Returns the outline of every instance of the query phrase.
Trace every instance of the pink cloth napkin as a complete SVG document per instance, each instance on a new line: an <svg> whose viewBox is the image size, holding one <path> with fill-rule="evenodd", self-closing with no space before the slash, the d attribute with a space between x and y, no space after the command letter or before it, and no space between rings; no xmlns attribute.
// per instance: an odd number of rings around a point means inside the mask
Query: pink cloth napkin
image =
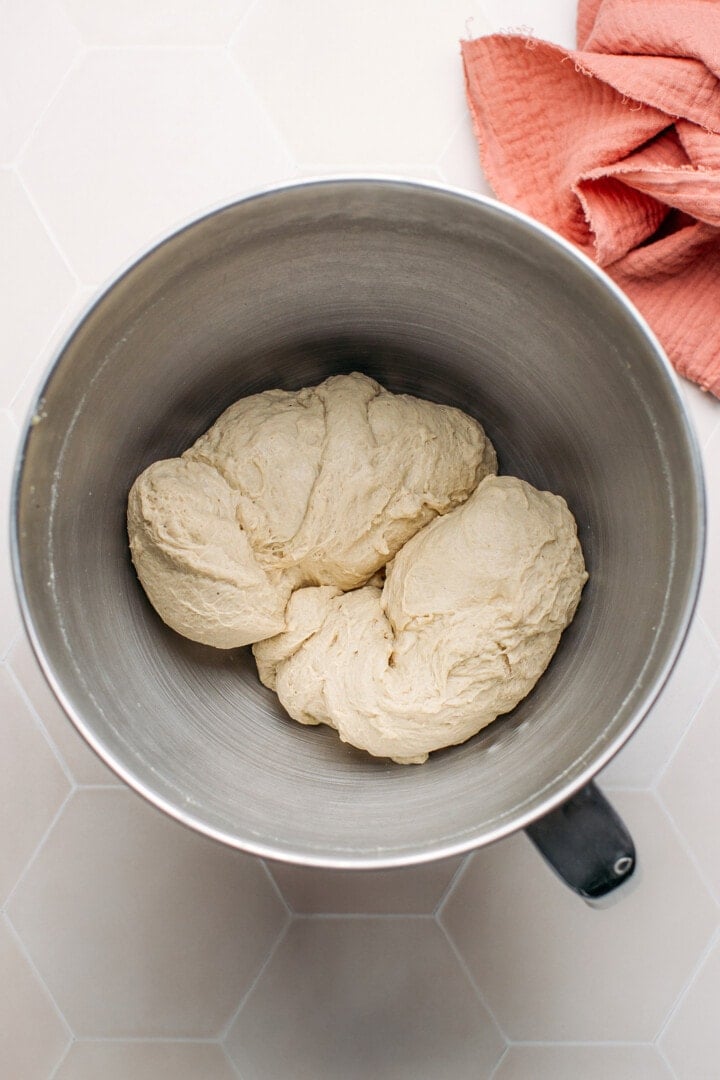
<svg viewBox="0 0 720 1080"><path fill-rule="evenodd" d="M569 51L546 42L517 35L493 35L462 43L467 93L485 172L498 197L546 223L590 255L623 288L656 333L678 372L720 397L720 2L716 0L580 0L577 21L578 51Z"/></svg>

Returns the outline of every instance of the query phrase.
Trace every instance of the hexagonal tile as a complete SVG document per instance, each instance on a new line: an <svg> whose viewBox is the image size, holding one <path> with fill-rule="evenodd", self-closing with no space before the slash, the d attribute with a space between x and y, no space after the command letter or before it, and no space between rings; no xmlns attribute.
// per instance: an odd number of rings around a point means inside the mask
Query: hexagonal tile
<svg viewBox="0 0 720 1080"><path fill-rule="evenodd" d="M720 469L717 464L720 460L720 425L715 428L704 449L705 473L708 513L708 527L705 569L698 606L700 612L716 641L720 644L720 558L717 553L720 552Z"/></svg>
<svg viewBox="0 0 720 1080"><path fill-rule="evenodd" d="M67 257L85 283L94 283L110 274L121 263L181 219L200 212L210 203L231 199L249 187L277 180L291 171L291 160L255 97L228 56L217 50L109 50L88 53L66 82L42 120L22 158L20 168L28 186L49 219Z"/></svg>
<svg viewBox="0 0 720 1080"><path fill-rule="evenodd" d="M78 784L100 784L121 785L122 781L106 766L79 734L57 701L42 673L26 635L22 632L10 653L7 661L46 731Z"/></svg>
<svg viewBox="0 0 720 1080"><path fill-rule="evenodd" d="M456 960L439 926L428 917L388 918L302 918L294 921L240 1012L227 1038L227 1048L245 1080L265 1080L269 1077L291 1077L295 1080L317 1080L321 1077L365 1080L369 1077L399 1080L474 1080L489 1073L504 1049L504 1042Z"/></svg>
<svg viewBox="0 0 720 1080"><path fill-rule="evenodd" d="M493 192L482 170L477 143L472 130L471 121L469 117L463 117L439 159L438 165L441 176L449 184L493 197Z"/></svg>
<svg viewBox="0 0 720 1080"><path fill-rule="evenodd" d="M681 1080L710 1080L717 1075L720 1056L720 1030L717 1020L720 997L720 943L716 943L715 947L704 962L672 1016L660 1041L662 1049Z"/></svg>
<svg viewBox="0 0 720 1080"><path fill-rule="evenodd" d="M2 33L0 37L0 161L9 162L19 150L80 48L79 35L68 18L61 0L33 0L32 4L17 2L4 4L2 11Z"/></svg>
<svg viewBox="0 0 720 1080"><path fill-rule="evenodd" d="M11 919L77 1036L158 1036L211 1037L227 1022L288 917L261 863L205 839L158 813L129 791L107 788L77 790L12 899L8 909Z"/></svg>
<svg viewBox="0 0 720 1080"><path fill-rule="evenodd" d="M279 863L268 863L268 867L291 909L300 913L382 914L432 914L462 862L462 858L453 858L415 867L383 871L331 871L293 866Z"/></svg>
<svg viewBox="0 0 720 1080"><path fill-rule="evenodd" d="M220 1047L209 1043L177 1042L163 1042L81 1041L75 1043L59 1069L53 1076L53 1080L155 1080L237 1080L237 1075Z"/></svg>
<svg viewBox="0 0 720 1080"><path fill-rule="evenodd" d="M3 358L0 368L0 407L7 407L26 376L28 369L47 340L74 289L73 279L37 216L16 175L9 170L0 170L0 216L3 222L3 257L0 264L0 348Z"/></svg>
<svg viewBox="0 0 720 1080"><path fill-rule="evenodd" d="M20 624L20 614L12 574L9 548L6 539L9 533L9 517L12 476L18 439L18 431L10 415L6 412L0 410L0 534L3 538L0 548L0 610L2 614L0 621L0 657L4 657L19 632Z"/></svg>
<svg viewBox="0 0 720 1080"><path fill-rule="evenodd" d="M660 696L637 731L601 775L601 782L608 787L649 787L655 782L671 756L720 671L720 649L700 619L695 617L680 657Z"/></svg>
<svg viewBox="0 0 720 1080"><path fill-rule="evenodd" d="M659 785L659 794L720 902L720 836L717 824L720 814L720 791L717 780L720 769L720 679L705 700Z"/></svg>
<svg viewBox="0 0 720 1080"><path fill-rule="evenodd" d="M530 1046L510 1046L492 1080L606 1080L610 1077L629 1080L674 1080L671 1072L653 1046L627 1046L597 1045L591 1046L534 1045Z"/></svg>
<svg viewBox="0 0 720 1080"><path fill-rule="evenodd" d="M5 664L0 664L0 715L2 719L2 752L0 756L0 819L3 823L0 845L0 903L5 901L70 790L70 783L20 695Z"/></svg>
<svg viewBox="0 0 720 1080"><path fill-rule="evenodd" d="M331 0L306 0L301 4L288 4L281 0L265 0L252 9L234 40L234 53L263 98L299 161L347 163L364 162L366 171L376 163L433 163L442 151L465 108L459 39L467 35L469 22L473 33L482 33L488 26L477 0L446 0L441 4L418 5L412 0L369 0L361 5L339 5Z"/></svg>
<svg viewBox="0 0 720 1080"><path fill-rule="evenodd" d="M224 44L237 26L250 5L251 0L183 0L182 4L174 0L154 0L149 4L141 0L124 0L121 5L97 3L93 0L65 0L65 7L86 42L93 45L116 46L186 45L191 46Z"/></svg>
<svg viewBox="0 0 720 1080"><path fill-rule="evenodd" d="M2 976L0 983L0 1060L4 1077L15 1080L45 1080L59 1061L69 1041L69 1033L36 975L33 971L6 920L0 916L0 969Z"/></svg>
<svg viewBox="0 0 720 1080"><path fill-rule="evenodd" d="M718 913L657 801L650 794L617 793L612 798L632 832L637 846L640 878L608 910L592 910L559 882L523 836L517 836L479 852L470 860L441 911L441 917L507 1037L520 1041L651 1041L714 930Z"/></svg>

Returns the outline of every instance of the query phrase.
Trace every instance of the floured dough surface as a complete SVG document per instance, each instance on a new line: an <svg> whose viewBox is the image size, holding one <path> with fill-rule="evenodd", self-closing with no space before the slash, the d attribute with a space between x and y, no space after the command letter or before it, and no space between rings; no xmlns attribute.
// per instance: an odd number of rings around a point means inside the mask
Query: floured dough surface
<svg viewBox="0 0 720 1080"><path fill-rule="evenodd" d="M527 695L545 669L577 607L587 575L573 517L563 499L512 477L498 477L495 452L479 423L458 410L388 391L356 372L295 392L272 390L237 401L182 457L156 462L137 478L128 500L128 528L133 561L149 599L166 623L188 638L225 649L252 643L261 680L276 691L288 714L304 724L330 724L348 744L401 763L422 763L434 749L463 742Z"/></svg>
<svg viewBox="0 0 720 1080"><path fill-rule="evenodd" d="M287 601L294 588L332 584L346 591L365 584L421 527L465 501L483 477L497 470L496 455L480 424L458 410L409 396L392 394L362 373L330 377L321 385L294 392L273 390L246 397L230 407L182 457L154 463L137 478L128 497L128 528L132 557L140 579L154 607L169 626L193 640L223 648L239 647L283 631Z"/></svg>
<svg viewBox="0 0 720 1080"><path fill-rule="evenodd" d="M259 562L237 517L237 495L215 468L182 457L157 462L148 468L133 485L128 499L128 530L133 561L148 598L166 623L185 637L223 649L251 643L279 632L285 627L285 610L292 588L279 571L268 570Z"/></svg>
<svg viewBox="0 0 720 1080"><path fill-rule="evenodd" d="M342 739L377 756L389 757L401 763L423 762L432 750L462 742L522 700L534 686L555 652L562 632L573 617L587 576L573 518L562 497L539 491L517 478L488 476L464 505L429 525L407 542L389 567L384 588L366 587L344 594L335 588L305 588L294 593L288 606L286 631L253 647L262 681L275 690L289 715L304 723L323 722L337 729Z"/></svg>

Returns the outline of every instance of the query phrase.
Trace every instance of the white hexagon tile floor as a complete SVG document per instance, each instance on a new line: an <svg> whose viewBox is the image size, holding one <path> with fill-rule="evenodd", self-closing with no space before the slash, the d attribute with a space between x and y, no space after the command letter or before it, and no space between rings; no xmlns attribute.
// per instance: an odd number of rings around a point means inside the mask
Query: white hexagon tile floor
<svg viewBox="0 0 720 1080"><path fill-rule="evenodd" d="M720 805L720 403L688 385L682 388L705 456L710 514L707 568L697 615L675 673L638 734L602 778L637 837L642 862L635 888L609 910L593 911L566 893L521 835L469 857L403 871L357 875L272 866L203 840L150 809L115 778L74 732L47 687L20 626L6 544L0 550L0 711L2 717L0 881L0 1075L3 1080L437 1080L713 1080L720 1076L720 842L717 824ZM464 103L458 38L513 26L572 45L573 0L371 0L361 5L273 0L6 0L0 41L0 202L3 226L0 339L0 526L6 536L10 479L17 438L40 374L77 314L119 265L188 215L261 185L315 172L397 172L487 192Z"/></svg>

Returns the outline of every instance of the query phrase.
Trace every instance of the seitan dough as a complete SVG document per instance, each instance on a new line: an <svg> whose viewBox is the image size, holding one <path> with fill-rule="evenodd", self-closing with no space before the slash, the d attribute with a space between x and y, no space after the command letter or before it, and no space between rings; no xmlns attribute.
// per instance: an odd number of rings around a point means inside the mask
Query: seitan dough
<svg viewBox="0 0 720 1080"><path fill-rule="evenodd" d="M376 756L389 757L402 764L424 762L431 751L462 742L524 699L545 669L576 610L587 575L573 517L562 497L535 489L518 478L488 476L462 507L426 526L405 544L389 567L383 589L369 586L345 593L333 587L299 589L291 596L285 632L253 647L261 680L276 691L287 712L301 723L325 723L337 729L341 739Z"/></svg>
<svg viewBox="0 0 720 1080"><path fill-rule="evenodd" d="M168 625L190 639L221 648L233 648L267 638L283 630L288 599L295 589L311 585L333 585L346 591L365 584L427 523L465 501L482 478L498 468L494 449L477 422L459 410L406 395L394 395L361 373L331 377L318 386L294 392L273 390L247 397L232 405L182 457L154 463L137 478L128 497L128 528L132 557L141 582L153 606Z"/></svg>
<svg viewBox="0 0 720 1080"><path fill-rule="evenodd" d="M346 743L403 764L423 762L432 750L463 742L527 695L545 669L577 607L587 575L573 517L563 499L512 477L498 477L495 451L479 423L457 409L386 391L370 378L354 372L296 392L273 390L239 400L181 457L154 463L137 478L128 498L128 528L133 561L150 601L169 626L191 639L224 649L253 643L261 681L276 691L288 714L304 724L330 724Z"/></svg>

